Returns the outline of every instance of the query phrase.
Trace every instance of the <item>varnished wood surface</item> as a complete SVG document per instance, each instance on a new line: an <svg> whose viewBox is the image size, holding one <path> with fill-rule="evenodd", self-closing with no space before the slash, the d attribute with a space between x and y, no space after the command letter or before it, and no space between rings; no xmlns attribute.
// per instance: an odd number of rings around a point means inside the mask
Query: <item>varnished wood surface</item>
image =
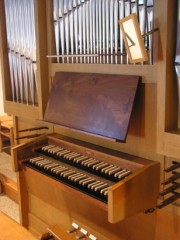
<svg viewBox="0 0 180 240"><path fill-rule="evenodd" d="M13 121L12 116L7 115L4 115L0 116L0 121L1 123L7 121L12 121L12 119Z"/></svg>
<svg viewBox="0 0 180 240"><path fill-rule="evenodd" d="M34 119L43 119L43 117L48 98L49 89L48 78L48 61L46 57L47 53L47 29L46 24L47 26L46 17L46 1L42 0L37 0L39 1L34 1L35 9L35 22L36 40L36 44L37 64L37 72L36 70L37 84L38 104L38 116Z"/></svg>
<svg viewBox="0 0 180 240"><path fill-rule="evenodd" d="M3 193L13 200L14 201L18 203L18 196L17 183L11 179L1 173L0 174L0 180L2 184L2 189Z"/></svg>
<svg viewBox="0 0 180 240"><path fill-rule="evenodd" d="M0 239L3 240L11 240L9 239L18 240L35 240L38 238L36 238L29 232L25 228L21 226L17 223L11 219L6 215L0 211Z"/></svg>
<svg viewBox="0 0 180 240"><path fill-rule="evenodd" d="M141 169L136 172L134 176L131 175L126 182L126 178L122 183L121 181L115 185L109 190L108 197L108 218L109 222L114 223L122 220L128 217L144 211L153 207L156 206L159 189L159 184L160 172L159 165L156 163L152 163L151 165Z"/></svg>
<svg viewBox="0 0 180 240"><path fill-rule="evenodd" d="M3 138L6 137L10 139L10 145L13 146L14 142L13 125L12 116L8 116L4 115L5 116L0 116L0 152L2 152L3 142Z"/></svg>
<svg viewBox="0 0 180 240"><path fill-rule="evenodd" d="M118 240L171 240L169 239L179 240L180 236L180 217L167 212L166 209L156 211L151 214L147 214L141 213L115 224L111 224L107 222L107 216L104 211L100 210L94 206L74 197L72 202L72 197L65 193L59 190L54 190L53 197L49 186L42 186L46 191L42 190L44 198L40 198L29 192L28 198L29 200L29 206L32 211L28 213L29 229L38 236L46 232L48 227L52 225L57 224L65 231L71 227L72 222L74 222L85 229L90 233L97 237L97 239L104 240L111 240L109 239Z"/></svg>
<svg viewBox="0 0 180 240"><path fill-rule="evenodd" d="M53 84L46 110L44 118L45 121L49 122L70 128L80 130L89 133L111 138L116 140L125 141L132 111L138 86L139 80L139 76L123 75L99 74L92 73L56 72Z"/></svg>
<svg viewBox="0 0 180 240"><path fill-rule="evenodd" d="M9 113L11 113L16 116L27 116L31 118L32 119L37 119L39 117L39 113L38 108L37 106L33 106L25 104L15 102L7 100L5 100L4 103L5 107L5 111Z"/></svg>
<svg viewBox="0 0 180 240"><path fill-rule="evenodd" d="M157 53L159 62L157 62L158 67L157 76L158 80L157 85L158 96L157 101L158 112L157 119L158 132L157 141L157 150L160 154L170 156L174 156L179 158L179 150L178 152L180 138L178 134L172 138L171 131L178 128L178 88L177 79L175 71L175 57L176 45L177 9L177 5L178 1L172 1L166 0L163 5L164 7L164 11L157 10L161 7L161 1L156 1L155 6L157 17L162 20L158 22L159 31L158 44L159 47Z"/></svg>

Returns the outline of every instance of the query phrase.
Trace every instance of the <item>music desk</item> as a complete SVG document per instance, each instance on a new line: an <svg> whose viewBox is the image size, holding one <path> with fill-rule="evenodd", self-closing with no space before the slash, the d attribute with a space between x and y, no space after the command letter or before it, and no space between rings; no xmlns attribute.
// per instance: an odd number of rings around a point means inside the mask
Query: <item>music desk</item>
<svg viewBox="0 0 180 240"><path fill-rule="evenodd" d="M6 215L0 211L0 239L3 240L11 240L9 239L18 240L37 240L34 236L23 227L10 218Z"/></svg>

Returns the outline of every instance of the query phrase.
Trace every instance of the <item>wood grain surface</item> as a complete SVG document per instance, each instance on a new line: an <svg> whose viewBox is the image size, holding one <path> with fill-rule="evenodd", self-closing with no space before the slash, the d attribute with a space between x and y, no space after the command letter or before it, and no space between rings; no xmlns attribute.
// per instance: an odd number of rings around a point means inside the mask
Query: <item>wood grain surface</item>
<svg viewBox="0 0 180 240"><path fill-rule="evenodd" d="M57 72L55 76L55 79L49 99L44 118L46 121L97 135L103 136L121 141L125 141L136 92L139 80L138 76L98 74L91 73Z"/></svg>

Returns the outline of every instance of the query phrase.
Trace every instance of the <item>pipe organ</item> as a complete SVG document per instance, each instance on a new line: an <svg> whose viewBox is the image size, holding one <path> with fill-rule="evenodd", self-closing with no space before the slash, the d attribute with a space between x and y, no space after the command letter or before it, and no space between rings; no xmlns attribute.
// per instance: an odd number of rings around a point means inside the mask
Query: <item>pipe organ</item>
<svg viewBox="0 0 180 240"><path fill-rule="evenodd" d="M134 0L123 1L113 0L80 0L76 1L64 0L53 0L53 14L55 41L56 51L55 55L51 55L48 57L57 57L57 63L75 63L98 64L129 64L129 63L118 21L131 13L136 13L138 17L142 36L153 29L153 0L144 0L140 1ZM38 95L37 97L38 86L36 73L37 67L35 24L34 9L34 0L18 0L16 5L9 0L5 0L6 25L8 48L9 68L10 70L12 101L34 106L38 104ZM149 61L144 64L153 64L152 48L153 46L152 35L144 36L144 43L149 56Z"/></svg>
<svg viewBox="0 0 180 240"><path fill-rule="evenodd" d="M138 17L142 36L153 29L153 1L141 0L143 1L133 0L88 0L69 1L53 0L53 10L54 28L56 51L56 55L60 55L56 62L69 63L77 63L100 64L128 64L128 58L125 49L122 35L118 21L132 13L136 13ZM144 37L144 43L149 55L149 61L145 64L152 64L152 35Z"/></svg>
<svg viewBox="0 0 180 240"><path fill-rule="evenodd" d="M12 101L27 104L33 106L38 104L37 93L36 62L36 43L35 28L34 5L34 0L27 0L29 1L21 0L16 1L5 0L6 31L7 31L8 54L10 74L11 81Z"/></svg>
<svg viewBox="0 0 180 240"><path fill-rule="evenodd" d="M4 0L0 2L0 33L1 67L5 93L5 110L14 116L16 141L20 144L12 148L12 152L14 168L17 173L21 224L38 237L51 230L55 232L72 230L72 222L79 226L73 235L64 233L62 239L72 239L82 235L81 229L86 231L85 239L117 240L122 239L144 239L148 235L149 239L162 239L166 234L163 224L167 216L163 208L165 206L175 208L171 203L179 198L179 172L173 170L166 173L167 180L163 181L164 174L161 175L163 186L159 196L160 167L164 162L163 155L178 156L178 131L172 132L170 128L176 129L176 97L172 66L175 24L176 1L131 0L67 0L52 1L48 0L20 0L16 1ZM130 13L137 13L142 36L149 58L147 62L135 64L129 64L118 21ZM28 140L20 133L28 129L36 132L28 136ZM154 27L159 29L157 36L147 35ZM48 128L47 135L38 132L41 127ZM155 214L144 214L156 210ZM176 233L171 233L172 239Z"/></svg>
<svg viewBox="0 0 180 240"><path fill-rule="evenodd" d="M110 224L115 224L137 213L145 211L155 206L157 200L159 185L159 163L127 154L115 151L82 141L56 134L52 134L39 137L35 140L13 148L13 156L15 160L15 170L19 172L25 186L20 187L23 194L30 195L26 198L31 198L31 194L37 198L58 209L60 216L64 214L61 203L61 197L65 194L67 198L65 205L69 207L75 205L83 200L81 206L75 207L71 214L73 219L77 216L73 213L75 208L83 217L88 208L93 207L98 212L105 216L102 218ZM136 95L141 85L138 76L131 76L83 73L67 72L56 72L44 117L44 121L73 129L87 134L91 134L114 141L126 141L130 121L136 99ZM25 218L31 222L29 210L26 209L23 213ZM31 206L33 200L28 200ZM55 224L54 220L48 224ZM37 214L37 218L42 218L36 213L32 214ZM91 216L87 218L92 222ZM58 222L62 225L62 219Z"/></svg>

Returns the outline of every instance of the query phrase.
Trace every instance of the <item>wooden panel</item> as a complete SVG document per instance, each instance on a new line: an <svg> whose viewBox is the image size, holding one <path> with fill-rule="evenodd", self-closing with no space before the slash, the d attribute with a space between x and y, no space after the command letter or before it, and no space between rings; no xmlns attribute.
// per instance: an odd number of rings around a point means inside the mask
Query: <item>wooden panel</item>
<svg viewBox="0 0 180 240"><path fill-rule="evenodd" d="M28 200L28 192L26 187L25 180L23 174L17 173L17 181L18 191L19 207L20 220L20 224L26 228L28 228L29 221L28 218L29 203Z"/></svg>
<svg viewBox="0 0 180 240"><path fill-rule="evenodd" d="M35 146L37 147L48 142L47 141L45 138L45 135L44 135L37 138L33 142L22 143L18 145L13 147L12 150L13 163L13 167L14 171L18 171L19 169L19 165L18 160L20 159L24 159L32 157L35 154L32 151L32 147ZM27 150L25 153L24 151L25 145Z"/></svg>
<svg viewBox="0 0 180 240"><path fill-rule="evenodd" d="M122 141L125 141L128 127L139 81L139 77L135 76L110 75L100 74L75 73L56 73L55 78L49 99L44 118L45 121L90 133L111 138Z"/></svg>
<svg viewBox="0 0 180 240"><path fill-rule="evenodd" d="M134 176L130 176L128 180L121 181L115 185L109 190L108 195L108 220L113 223L120 221L127 217L154 207L157 203L156 197L158 196L159 188L159 166L155 163L150 166L142 169L136 172Z"/></svg>
<svg viewBox="0 0 180 240"><path fill-rule="evenodd" d="M17 185L16 183L12 182L4 182L3 187L3 193L11 199L17 203L18 203L19 199L18 201Z"/></svg>
<svg viewBox="0 0 180 240"><path fill-rule="evenodd" d="M170 157L174 157L179 159L180 153L180 132L179 130L177 131L169 132L165 132L164 135L164 147L162 153L163 154Z"/></svg>
<svg viewBox="0 0 180 240"><path fill-rule="evenodd" d="M48 227L54 224L58 224L65 231L71 227L72 222L76 222L79 226L84 228L90 233L97 237L97 239L106 240L122 240L126 239L131 240L163 240L168 239L178 240L180 237L180 217L176 216L171 213L169 213L165 210L159 210L151 214L147 214L141 213L127 219L116 224L111 224L106 221L103 212L96 211L98 210L90 205L81 201L74 200L72 204L71 198L68 198L66 194L61 195L61 192L57 191L53 196L53 197L57 203L60 194L63 202L59 203L59 208L49 204L41 199L31 194L29 195L30 205L30 211L28 216L29 222L29 229L38 236L46 232Z"/></svg>
<svg viewBox="0 0 180 240"><path fill-rule="evenodd" d="M58 189L68 193L72 196L71 197L75 196L80 199L81 199L86 202L89 202L93 204L99 208L105 210L103 211L107 211L107 206L106 204L91 197L85 194L83 194L79 191L74 188L68 186L55 180L33 170L29 168L26 168L25 171L26 172L25 175L27 185L30 192L39 197L42 196L46 199L46 201L52 204L53 205L54 198L51 198L51 199L47 196L53 196L54 192L54 191L58 191ZM51 188L47 193L46 191L48 185L52 187ZM35 187L37 179L38 179L39 185L38 187Z"/></svg>
<svg viewBox="0 0 180 240"><path fill-rule="evenodd" d="M38 107L28 105L14 102L10 101L6 101L4 102L5 106L5 112L9 113L16 116L26 116L30 118L38 119L39 117L39 111Z"/></svg>
<svg viewBox="0 0 180 240"><path fill-rule="evenodd" d="M157 122L158 132L157 141L158 139L157 151L162 154L169 154L164 148L164 142L165 138L164 131L170 131L177 128L178 101L177 94L177 81L175 73L175 54L176 28L177 18L176 20L177 2L179 1L170 1L166 0L163 4L162 12L158 10L162 7L161 1L155 1L155 13L157 18L161 20L156 22L156 26L159 27L158 48L157 55L158 53L157 60L158 69L157 74L157 89L158 93L157 104L158 109ZM172 145L168 147L173 148L173 142Z"/></svg>
<svg viewBox="0 0 180 240"><path fill-rule="evenodd" d="M156 227L156 231L155 235L157 240L170 239L176 240L180 239L180 217L176 216L176 213L172 214L165 211L158 211L156 222L157 223Z"/></svg>
<svg viewBox="0 0 180 240"><path fill-rule="evenodd" d="M107 65L101 64L62 64L53 63L49 65L49 73L50 79L53 78L56 72L63 72L61 71L70 72L79 72L98 73L109 74L130 75L140 75L142 78L142 82L145 83L157 83L156 73L157 69L157 65L142 65L136 64L132 65L120 64L105 64Z"/></svg>
<svg viewBox="0 0 180 240"><path fill-rule="evenodd" d="M46 1L42 0L35 0L35 23L37 51L37 71L36 73L38 81L38 98L39 106L38 104L39 110L39 114L38 119L43 119L43 116L47 102L48 92L49 92L48 77L48 61L46 57L47 53L47 40L46 15Z"/></svg>
<svg viewBox="0 0 180 240"><path fill-rule="evenodd" d="M13 200L14 201L18 203L18 196L17 187L17 183L6 176L4 174L0 173L0 181L2 184L2 189L3 193Z"/></svg>

